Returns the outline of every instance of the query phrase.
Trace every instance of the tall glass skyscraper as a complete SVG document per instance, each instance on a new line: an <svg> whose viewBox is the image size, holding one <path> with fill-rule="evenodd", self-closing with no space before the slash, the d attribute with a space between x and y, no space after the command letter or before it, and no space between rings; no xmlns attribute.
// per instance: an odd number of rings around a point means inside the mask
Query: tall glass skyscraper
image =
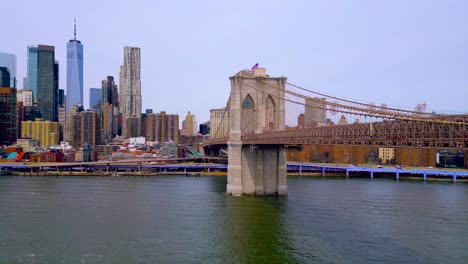
<svg viewBox="0 0 468 264"><path fill-rule="evenodd" d="M28 90L32 90L34 102L37 98L37 82L38 60L38 48L33 46L28 46L27 51L27 60L28 58L27 72Z"/></svg>
<svg viewBox="0 0 468 264"><path fill-rule="evenodd" d="M99 108L98 112L100 112L101 104L101 100L102 92L101 88L90 88L89 95L89 108L92 109L97 109Z"/></svg>
<svg viewBox="0 0 468 264"><path fill-rule="evenodd" d="M55 60L55 50L53 46L39 45L38 48L37 79L37 105L40 109L43 119L53 122L58 122L58 85L59 81L58 72L59 68L58 64Z"/></svg>
<svg viewBox="0 0 468 264"><path fill-rule="evenodd" d="M17 69L16 61L17 63L16 55L7 53L0 52L0 67L5 67L9 69L10 75L10 83L9 87L16 88L16 67Z"/></svg>
<svg viewBox="0 0 468 264"><path fill-rule="evenodd" d="M75 20L74 31L74 39L70 40L67 44L67 76L66 99L66 112L67 116L72 106L79 104L83 104L83 46L80 41L76 39L76 22Z"/></svg>

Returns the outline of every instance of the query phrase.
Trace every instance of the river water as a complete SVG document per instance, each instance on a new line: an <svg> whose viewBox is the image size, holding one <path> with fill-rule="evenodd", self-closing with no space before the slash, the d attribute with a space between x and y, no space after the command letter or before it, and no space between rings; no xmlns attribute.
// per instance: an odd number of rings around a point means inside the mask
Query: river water
<svg viewBox="0 0 468 264"><path fill-rule="evenodd" d="M226 177L187 178L182 176L140 177L0 177L0 263L468 263L468 185L459 183L429 183L380 179L332 179L289 177L289 195L285 197L233 197L225 195Z"/></svg>

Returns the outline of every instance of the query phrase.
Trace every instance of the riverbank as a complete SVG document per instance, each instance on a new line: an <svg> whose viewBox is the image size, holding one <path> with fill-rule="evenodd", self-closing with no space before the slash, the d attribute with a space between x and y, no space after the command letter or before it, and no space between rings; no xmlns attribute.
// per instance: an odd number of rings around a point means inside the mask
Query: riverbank
<svg viewBox="0 0 468 264"><path fill-rule="evenodd" d="M33 173L27 172L12 172L10 176L35 177L111 177L153 177L173 175L191 177L205 177L209 176L222 177L227 177L227 172L193 172L183 173L175 171L173 172L84 172L56 171L38 171ZM304 172L300 174L297 172L288 172L288 177L304 177L327 178L358 179L370 178L368 175L362 174L355 174L346 176L346 174L342 172L331 172L324 175L319 172ZM410 175L406 175L402 174L397 180L420 181L447 182L453 182L453 177L449 176L432 176L425 179L420 176ZM376 174L372 178L395 180L394 176L390 174ZM457 178L457 182L464 183L468 183L468 178L462 177Z"/></svg>

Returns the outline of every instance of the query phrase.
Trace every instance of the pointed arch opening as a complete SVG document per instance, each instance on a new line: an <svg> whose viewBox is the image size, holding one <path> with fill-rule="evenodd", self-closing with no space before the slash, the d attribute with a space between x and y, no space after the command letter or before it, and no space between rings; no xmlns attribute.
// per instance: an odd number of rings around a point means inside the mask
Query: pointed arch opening
<svg viewBox="0 0 468 264"><path fill-rule="evenodd" d="M255 103L253 99L250 94L247 94L245 98L243 100L241 106L242 113L241 118L241 133L244 134L248 134L255 133L255 126L256 122L255 117Z"/></svg>

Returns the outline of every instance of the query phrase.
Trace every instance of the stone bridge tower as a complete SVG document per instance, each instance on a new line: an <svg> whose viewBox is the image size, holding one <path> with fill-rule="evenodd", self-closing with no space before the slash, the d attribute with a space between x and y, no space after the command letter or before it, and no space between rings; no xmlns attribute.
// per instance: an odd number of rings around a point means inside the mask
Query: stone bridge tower
<svg viewBox="0 0 468 264"><path fill-rule="evenodd" d="M231 84L230 107L230 128L228 144L228 174L227 193L235 196L244 195L287 195L286 160L286 153L284 145L251 145L243 143L243 138L270 131L280 131L285 129L285 106L284 99L286 77L271 77L267 75L265 68L258 68L252 71L248 70L241 71L230 78Z"/></svg>

